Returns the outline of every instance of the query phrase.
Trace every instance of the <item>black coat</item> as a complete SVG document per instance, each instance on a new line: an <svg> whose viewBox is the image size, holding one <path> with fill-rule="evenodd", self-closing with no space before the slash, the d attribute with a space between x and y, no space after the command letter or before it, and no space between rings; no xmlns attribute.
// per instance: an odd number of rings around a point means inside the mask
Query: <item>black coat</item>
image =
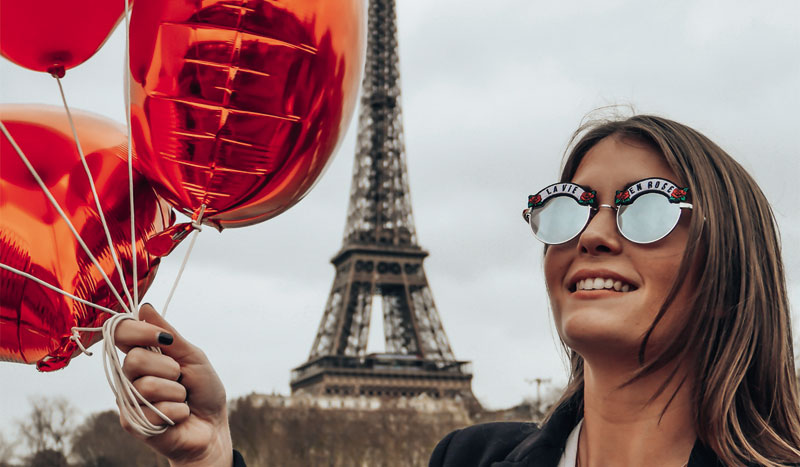
<svg viewBox="0 0 800 467"><path fill-rule="evenodd" d="M509 422L486 423L454 431L441 440L434 450L428 467L556 467L563 453L567 438L580 419L582 411L577 404L568 402L557 409L550 419L541 429L533 423ZM722 464L713 452L698 441L691 452L688 467L722 466Z"/></svg>

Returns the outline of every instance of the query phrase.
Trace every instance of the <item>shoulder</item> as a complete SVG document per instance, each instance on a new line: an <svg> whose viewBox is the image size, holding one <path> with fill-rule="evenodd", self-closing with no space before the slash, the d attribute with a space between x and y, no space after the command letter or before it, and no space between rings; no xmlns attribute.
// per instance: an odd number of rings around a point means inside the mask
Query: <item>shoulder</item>
<svg viewBox="0 0 800 467"><path fill-rule="evenodd" d="M537 425L532 423L510 422L496 422L477 425L452 432L439 442L432 454L429 467L461 467L474 466L479 467L490 466L493 462L503 461L514 448L531 435L539 431Z"/></svg>

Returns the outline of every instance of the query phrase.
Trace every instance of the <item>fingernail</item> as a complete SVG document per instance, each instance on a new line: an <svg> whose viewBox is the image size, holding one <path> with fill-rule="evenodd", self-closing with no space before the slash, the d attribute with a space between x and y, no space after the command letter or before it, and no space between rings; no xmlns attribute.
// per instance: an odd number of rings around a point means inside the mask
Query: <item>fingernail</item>
<svg viewBox="0 0 800 467"><path fill-rule="evenodd" d="M164 345L170 345L172 344L174 339L172 335L166 332L159 332L157 339L158 339L158 343Z"/></svg>

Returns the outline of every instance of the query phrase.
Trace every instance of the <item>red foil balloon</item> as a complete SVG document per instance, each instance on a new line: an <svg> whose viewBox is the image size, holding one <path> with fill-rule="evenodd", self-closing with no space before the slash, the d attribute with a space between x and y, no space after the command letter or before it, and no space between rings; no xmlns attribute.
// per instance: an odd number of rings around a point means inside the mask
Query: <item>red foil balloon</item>
<svg viewBox="0 0 800 467"><path fill-rule="evenodd" d="M5 136L0 132L0 263L16 268L83 299L117 310L121 309L107 284L43 192ZM66 214L121 296L125 297L87 179L63 108L27 105L0 105L0 118ZM75 301L10 271L0 268L0 360L37 364L40 370L47 371L65 367L78 348L70 339L72 326L89 327L102 325L109 314ZM126 283L132 289L132 266L126 135L117 124L97 115L72 111L82 147L92 174L117 255L121 261ZM134 174L135 219L137 242L136 254L139 294L144 294L154 277L159 261L145 252L144 243L148 237L164 230L172 221L169 206L160 201L144 177ZM82 333L81 339L85 346L100 334Z"/></svg>
<svg viewBox="0 0 800 467"><path fill-rule="evenodd" d="M124 13L124 0L0 0L0 53L11 61L32 70L49 72L62 77L65 70L77 66L91 57L106 40Z"/></svg>
<svg viewBox="0 0 800 467"><path fill-rule="evenodd" d="M298 202L311 188L325 168L352 115L363 65L364 0L297 0L286 2L259 0L135 0L131 23L132 130L140 171L152 181L160 195L187 215L196 215L202 205L206 205L203 221L219 229L249 225L274 217Z"/></svg>

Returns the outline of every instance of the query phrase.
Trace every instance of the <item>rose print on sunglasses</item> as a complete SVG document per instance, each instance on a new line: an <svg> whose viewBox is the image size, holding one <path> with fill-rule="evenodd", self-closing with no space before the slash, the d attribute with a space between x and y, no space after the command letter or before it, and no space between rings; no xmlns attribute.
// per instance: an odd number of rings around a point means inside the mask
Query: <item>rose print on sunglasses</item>
<svg viewBox="0 0 800 467"><path fill-rule="evenodd" d="M679 202L685 202L688 191L688 188L679 189L681 188L675 188L670 195L670 202L676 203Z"/></svg>
<svg viewBox="0 0 800 467"><path fill-rule="evenodd" d="M532 208L540 206L543 204L542 197L543 196L536 194L538 195L529 195L528 200L528 208Z"/></svg>
<svg viewBox="0 0 800 467"><path fill-rule="evenodd" d="M578 200L578 203L582 205L593 205L595 200L595 192L593 191L584 191L580 196Z"/></svg>
<svg viewBox="0 0 800 467"><path fill-rule="evenodd" d="M634 183L620 191L616 191L613 205L597 204L596 192L568 182L556 183L528 197L528 208L523 211L523 217L530 226L536 238L547 244L553 245L567 242L579 235L599 209L604 208L615 210L618 229L621 235L632 242L642 244L655 242L668 235L677 224L683 209L692 209L692 205L685 202L689 191L689 187L680 187L668 180L661 178L647 178ZM643 200L635 203L639 199Z"/></svg>

